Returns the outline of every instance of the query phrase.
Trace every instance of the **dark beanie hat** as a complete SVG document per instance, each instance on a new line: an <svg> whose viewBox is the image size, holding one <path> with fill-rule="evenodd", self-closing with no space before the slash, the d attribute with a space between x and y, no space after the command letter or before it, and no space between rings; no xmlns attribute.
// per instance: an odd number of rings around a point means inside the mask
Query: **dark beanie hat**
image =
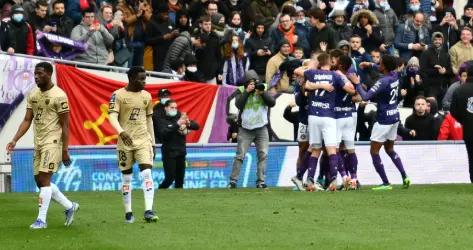
<svg viewBox="0 0 473 250"><path fill-rule="evenodd" d="M290 45L289 41L285 38L281 39L281 40L278 45L278 48L280 48L284 45Z"/></svg>

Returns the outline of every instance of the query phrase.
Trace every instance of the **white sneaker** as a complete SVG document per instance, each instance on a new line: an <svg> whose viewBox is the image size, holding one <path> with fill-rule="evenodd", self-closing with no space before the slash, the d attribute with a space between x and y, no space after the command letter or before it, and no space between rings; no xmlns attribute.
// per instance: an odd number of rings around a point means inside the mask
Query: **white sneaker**
<svg viewBox="0 0 473 250"><path fill-rule="evenodd" d="M34 223L30 225L30 229L46 229L47 227L47 223L42 221L43 220L37 219Z"/></svg>
<svg viewBox="0 0 473 250"><path fill-rule="evenodd" d="M79 210L79 204L75 202L72 202L72 208L65 210L65 215L66 217L64 225L66 226L70 226L73 222L75 213Z"/></svg>
<svg viewBox="0 0 473 250"><path fill-rule="evenodd" d="M303 191L305 190L303 184L302 180L301 180L296 176L295 176L291 178L291 180L294 184L298 191Z"/></svg>

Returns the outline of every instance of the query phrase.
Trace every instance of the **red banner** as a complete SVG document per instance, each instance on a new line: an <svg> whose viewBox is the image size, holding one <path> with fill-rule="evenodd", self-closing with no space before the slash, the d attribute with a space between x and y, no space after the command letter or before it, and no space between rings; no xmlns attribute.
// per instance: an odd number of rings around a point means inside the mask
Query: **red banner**
<svg viewBox="0 0 473 250"><path fill-rule="evenodd" d="M56 64L57 80L58 86L64 90L68 96L70 108L70 145L98 145L115 144L117 136L114 131L108 120L108 103L112 93L116 90L126 85L126 83L104 78L70 66ZM158 90L167 87L172 93L172 98L177 101L178 107L181 112L187 112L189 117L200 125L200 130L190 133L187 138L187 142L198 142L212 105L218 87L215 85L185 82L175 82L166 84L147 84L145 88L152 96L155 101Z"/></svg>

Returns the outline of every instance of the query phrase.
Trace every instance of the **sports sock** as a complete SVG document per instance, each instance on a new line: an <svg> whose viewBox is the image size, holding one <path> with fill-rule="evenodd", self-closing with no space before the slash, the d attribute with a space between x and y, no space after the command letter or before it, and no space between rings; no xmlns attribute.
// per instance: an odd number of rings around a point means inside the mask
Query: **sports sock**
<svg viewBox="0 0 473 250"><path fill-rule="evenodd" d="M131 212L132 212L132 174L123 174L122 177L122 189L123 201L126 213Z"/></svg>
<svg viewBox="0 0 473 250"><path fill-rule="evenodd" d="M317 165L318 159L317 157L310 156L308 162L308 167L309 165L308 172L308 178L312 178L312 180L315 176L316 169Z"/></svg>
<svg viewBox="0 0 473 250"><path fill-rule="evenodd" d="M67 210L72 208L73 204L72 203L58 188L54 183L51 183L52 196L51 196L53 200L57 202L61 205Z"/></svg>
<svg viewBox="0 0 473 250"><path fill-rule="evenodd" d="M407 177L407 176L405 171L401 160L397 153L394 151L388 153L392 161L399 171L403 179Z"/></svg>
<svg viewBox="0 0 473 250"><path fill-rule="evenodd" d="M297 178L301 181L305 173L309 167L309 160L311 153L307 151L303 154L303 160L302 158L301 163L298 169L297 170Z"/></svg>
<svg viewBox="0 0 473 250"><path fill-rule="evenodd" d="M356 153L348 153L345 158L345 165L347 169L348 169L352 179L357 179L357 169L358 161Z"/></svg>
<svg viewBox="0 0 473 250"><path fill-rule="evenodd" d="M373 164L377 172L381 178L383 182L383 185L389 185L389 182L385 172L384 166L379 155L380 154L371 154Z"/></svg>
<svg viewBox="0 0 473 250"><path fill-rule="evenodd" d="M326 154L323 154L321 158L320 167L319 175L319 179L323 179L325 176L327 180L328 179L329 173L329 162L328 158Z"/></svg>
<svg viewBox="0 0 473 250"><path fill-rule="evenodd" d="M145 204L145 210L152 210L154 197L154 185L152 177L151 169L146 169L140 172L140 174L143 180L143 188Z"/></svg>
<svg viewBox="0 0 473 250"><path fill-rule="evenodd" d="M344 166L343 158L341 152L339 152L338 154L337 152L338 167L338 171L340 174L342 178L346 176L347 174L347 169L345 165Z"/></svg>
<svg viewBox="0 0 473 250"><path fill-rule="evenodd" d="M48 187L42 187L40 188L39 199L39 211L38 216L37 218L44 222L46 222L47 214L52 194L52 190L50 186L46 186Z"/></svg>
<svg viewBox="0 0 473 250"><path fill-rule="evenodd" d="M338 164L339 162L337 154L333 154L335 155L329 155L329 168L330 178L329 176L330 182L337 179L337 175Z"/></svg>

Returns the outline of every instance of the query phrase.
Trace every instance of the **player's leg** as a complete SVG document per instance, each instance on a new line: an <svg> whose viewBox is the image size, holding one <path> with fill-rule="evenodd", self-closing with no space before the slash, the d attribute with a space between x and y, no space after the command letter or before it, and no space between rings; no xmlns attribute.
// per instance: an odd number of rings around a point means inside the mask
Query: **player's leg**
<svg viewBox="0 0 473 250"><path fill-rule="evenodd" d="M36 183L40 190L39 194L38 205L39 205L38 214L36 221L29 227L32 229L40 229L47 228L47 222L46 224L47 214L52 195L52 190L50 184L51 180L52 172L43 172L39 171L38 173L35 173L35 179Z"/></svg>
<svg viewBox="0 0 473 250"><path fill-rule="evenodd" d="M399 156L394 150L394 141L390 140L387 140L384 144L384 148L386 152L389 156L396 167L399 171L402 177L403 181L403 187L405 188L409 188L411 181L409 177L407 175L405 171L401 160Z"/></svg>
<svg viewBox="0 0 473 250"><path fill-rule="evenodd" d="M183 187L185 175L185 171L186 165L185 155L180 155L174 158L176 174L175 183L175 188L180 188L182 189Z"/></svg>
<svg viewBox="0 0 473 250"><path fill-rule="evenodd" d="M376 122L373 127L372 134L370 139L371 141L370 148L370 152L372 159L373 164L377 172L381 178L383 183L381 186L373 188L373 190L389 190L393 188L390 185L389 181L385 172L384 166L380 157L379 152L384 143L387 139L387 136L389 132L390 126L386 125L381 125Z"/></svg>
<svg viewBox="0 0 473 250"><path fill-rule="evenodd" d="M140 174L142 181L142 187L144 195L145 210L144 214L144 218L146 222L157 222L159 218L155 215L153 211L154 191L154 183L151 170L153 165L153 148L151 143L140 148L135 151L135 158L139 165L140 170Z"/></svg>
<svg viewBox="0 0 473 250"><path fill-rule="evenodd" d="M165 177L164 179L159 186L159 189L166 189L170 187L175 180L176 174L176 158L172 156L167 152L163 152L162 155L163 164L163 168L165 173Z"/></svg>
<svg viewBox="0 0 473 250"><path fill-rule="evenodd" d="M329 160L329 182L330 182L328 190L333 191L337 189L336 183L337 179L338 167L339 160L338 159L336 147L337 147L337 130L336 119L332 118L325 117L320 120L323 122L322 129L322 133L323 139L328 156Z"/></svg>
<svg viewBox="0 0 473 250"><path fill-rule="evenodd" d="M246 154L251 143L254 139L254 134L250 131L240 127L239 130L238 137L237 150L236 155L233 162L232 170L229 183L227 188L236 188L236 183L237 183L240 172L241 167Z"/></svg>
<svg viewBox="0 0 473 250"><path fill-rule="evenodd" d="M320 158L320 168L319 175L317 179L317 183L319 183L325 190L328 186L328 179L330 166L329 165L329 160L328 155L325 149L325 146L323 146L323 151Z"/></svg>
<svg viewBox="0 0 473 250"><path fill-rule="evenodd" d="M309 116L309 141L310 145L311 153L308 160L308 165L307 186L307 190L312 191L316 189L316 187L314 179L316 171L319 155L320 157L322 146L322 133L320 127L319 129L320 118L315 116Z"/></svg>
<svg viewBox="0 0 473 250"><path fill-rule="evenodd" d="M134 160L132 152L128 151L121 150L117 150L117 152L119 163L119 168L122 174L122 186L121 190L122 192L122 200L124 205L125 213L125 223L134 223L134 217L132 211L132 177L133 171L132 167L134 162Z"/></svg>
<svg viewBox="0 0 473 250"><path fill-rule="evenodd" d="M351 179L350 188L351 189L356 189L358 188L357 175L357 171L358 161L357 156L354 149L347 149L347 153L344 158L344 163L350 174Z"/></svg>
<svg viewBox="0 0 473 250"><path fill-rule="evenodd" d="M267 185L265 183L265 172L267 163L267 159L269 147L269 138L268 129L265 127L254 130L255 136L254 141L257 153L257 171L256 175L257 175L256 187L259 188L267 188Z"/></svg>

